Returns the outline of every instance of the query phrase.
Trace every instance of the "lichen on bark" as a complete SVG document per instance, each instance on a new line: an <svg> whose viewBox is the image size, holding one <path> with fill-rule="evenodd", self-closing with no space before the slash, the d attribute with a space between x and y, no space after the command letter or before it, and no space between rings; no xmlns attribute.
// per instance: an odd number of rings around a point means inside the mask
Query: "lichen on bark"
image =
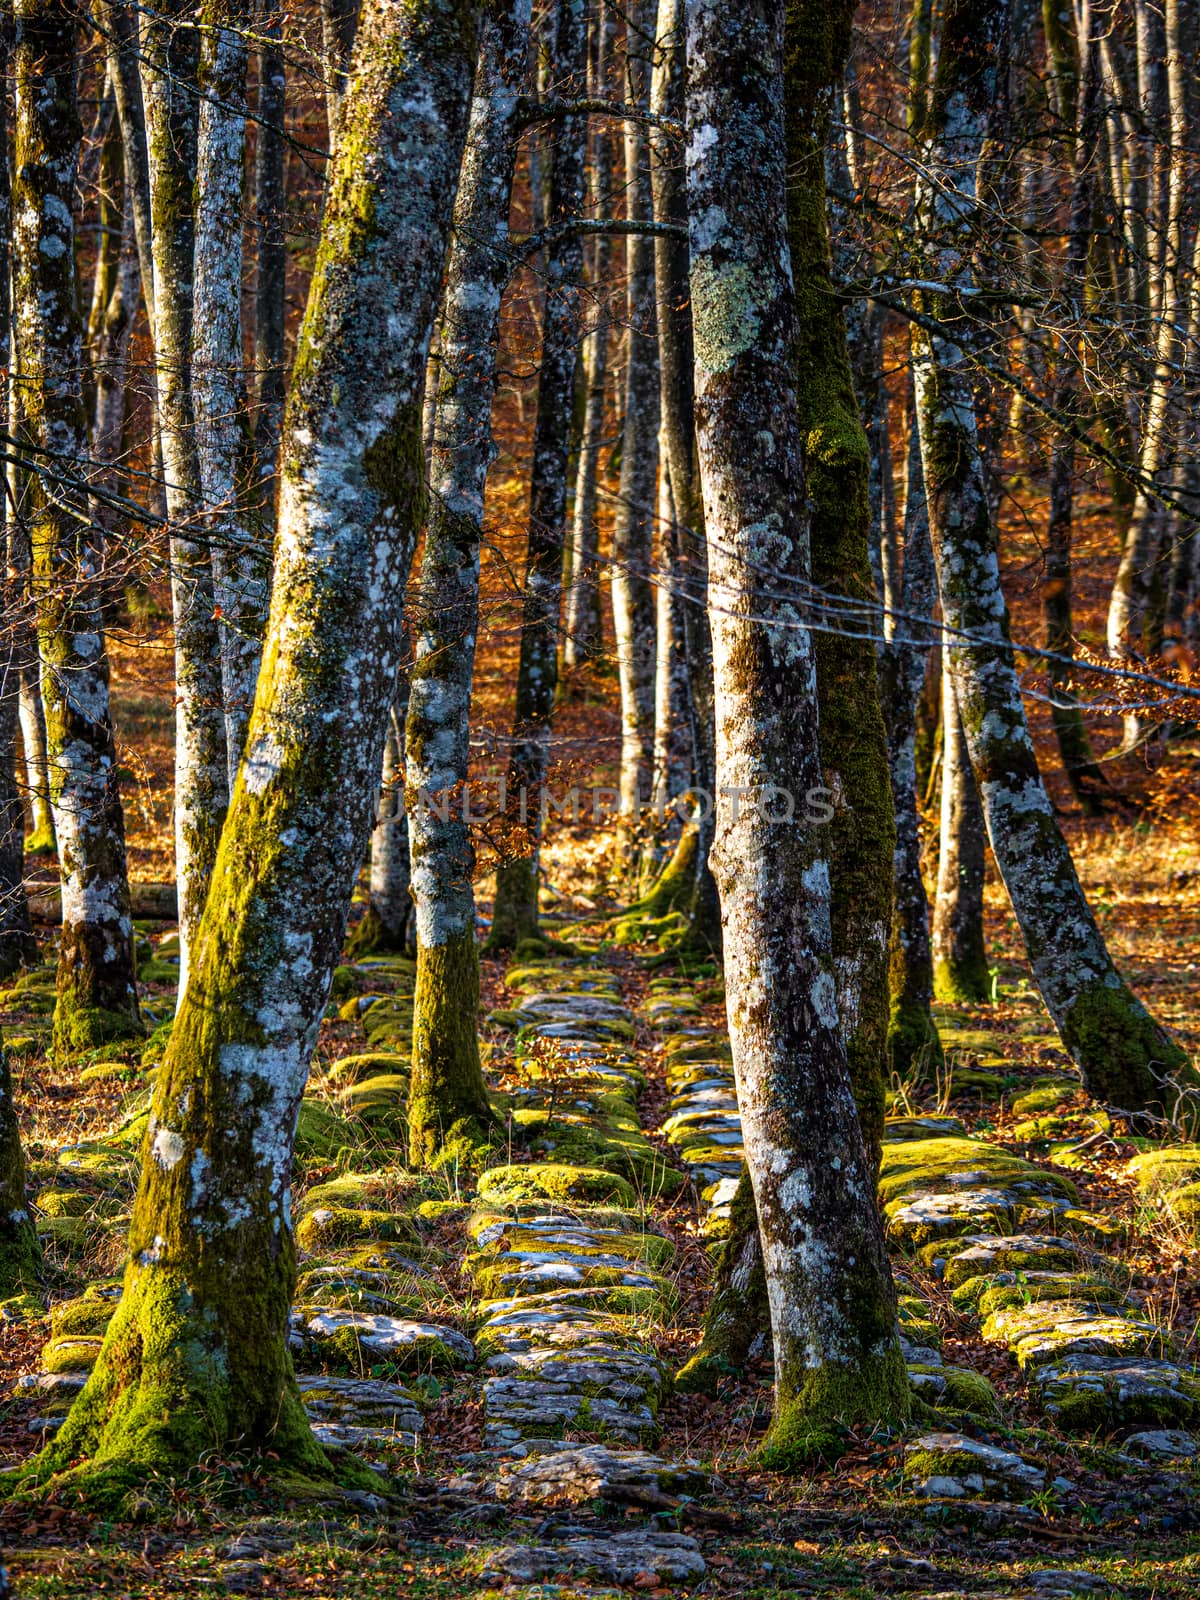
<svg viewBox="0 0 1200 1600"><path fill-rule="evenodd" d="M895 1300L873 1188L873 1170L855 1109L838 1012L830 917L830 878L824 838L779 794L804 795L821 783L815 656L811 637L788 599L762 596L757 575L767 569L798 585L810 580L809 537L795 355L799 333L787 233L783 6L768 0L748 7L732 0L695 0L688 10L687 160L697 428L707 536L716 708L718 804L713 869L721 891L728 1016L746 1155L757 1209L774 1349L776 1406L763 1460L786 1471L805 1463L810 1438L839 1421L891 1422L908 1414L907 1378L896 1333Z"/></svg>

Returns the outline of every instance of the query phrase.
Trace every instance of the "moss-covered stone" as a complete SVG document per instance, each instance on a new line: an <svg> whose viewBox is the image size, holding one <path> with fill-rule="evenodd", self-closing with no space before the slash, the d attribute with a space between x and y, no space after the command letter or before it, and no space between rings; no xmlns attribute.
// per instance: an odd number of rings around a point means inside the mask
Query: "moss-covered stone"
<svg viewBox="0 0 1200 1600"><path fill-rule="evenodd" d="M598 1203L613 1202L632 1211L636 1208L636 1194L629 1180L603 1169L544 1162L525 1165L510 1165L494 1167L483 1173L478 1184L480 1199L501 1204L525 1201L552 1200L561 1203Z"/></svg>
<svg viewBox="0 0 1200 1600"><path fill-rule="evenodd" d="M311 1254L366 1241L399 1241L415 1246L420 1242L415 1226L408 1216L392 1212L336 1206L318 1206L307 1212L296 1227L297 1246Z"/></svg>

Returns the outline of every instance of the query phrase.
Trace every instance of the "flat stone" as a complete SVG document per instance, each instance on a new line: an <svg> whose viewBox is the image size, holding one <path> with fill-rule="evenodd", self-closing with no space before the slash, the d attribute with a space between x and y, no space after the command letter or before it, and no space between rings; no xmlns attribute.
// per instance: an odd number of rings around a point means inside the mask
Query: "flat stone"
<svg viewBox="0 0 1200 1600"><path fill-rule="evenodd" d="M1125 1453L1150 1460L1192 1460L1200 1453L1200 1447L1191 1435L1180 1430L1164 1429L1142 1431L1132 1434L1123 1441L1121 1447Z"/></svg>
<svg viewBox="0 0 1200 1600"><path fill-rule="evenodd" d="M912 1492L926 1498L960 1498L972 1496L1023 1500L1047 1486L1049 1475L1046 1468L1027 1461L1014 1453L970 1438L960 1433L941 1432L922 1435L905 1446L905 1471L913 1474ZM1056 1487L1069 1488L1065 1480L1055 1480Z"/></svg>
<svg viewBox="0 0 1200 1600"><path fill-rule="evenodd" d="M614 1450L603 1444L567 1448L502 1468L495 1490L501 1499L517 1498L540 1504L578 1504L598 1499L614 1503L662 1507L663 1497L700 1496L713 1490L713 1477L693 1465L678 1466L646 1451Z"/></svg>
<svg viewBox="0 0 1200 1600"><path fill-rule="evenodd" d="M615 999L596 994L562 992L554 993L545 992L524 997L514 1013L520 1020L521 1025L543 1022L561 1022L630 1021L629 1010Z"/></svg>
<svg viewBox="0 0 1200 1600"><path fill-rule="evenodd" d="M891 1117L885 1120L882 1138L884 1144L906 1142L941 1137L966 1137L966 1128L960 1119L952 1117L926 1116Z"/></svg>
<svg viewBox="0 0 1200 1600"><path fill-rule="evenodd" d="M1005 1235L978 1234L927 1246L920 1253L921 1258L952 1289L974 1277L1002 1271L1068 1271L1076 1269L1089 1254L1080 1246L1060 1236L1018 1233Z"/></svg>
<svg viewBox="0 0 1200 1600"><path fill-rule="evenodd" d="M696 1581L705 1574L705 1562L695 1541L689 1536L643 1529L602 1536L574 1538L559 1544L534 1544L502 1547L489 1555L483 1570L483 1577L505 1577L517 1582L531 1583L558 1575L575 1574L601 1578L623 1585L644 1580L646 1574L654 1574L658 1581L683 1582Z"/></svg>
<svg viewBox="0 0 1200 1600"><path fill-rule="evenodd" d="M438 1324L413 1321L372 1313L329 1309L305 1315L304 1332L319 1348L334 1344L344 1353L356 1345L373 1358L426 1365L430 1360L451 1365L470 1365L476 1355L471 1341L458 1331Z"/></svg>
<svg viewBox="0 0 1200 1600"><path fill-rule="evenodd" d="M1141 1424L1151 1428L1188 1424L1200 1417L1200 1379L1171 1362L1147 1358L1128 1358L1086 1355L1047 1363L1029 1374L1029 1387L1048 1414L1067 1431L1089 1433L1099 1428Z"/></svg>
<svg viewBox="0 0 1200 1600"><path fill-rule="evenodd" d="M376 1379L364 1379L319 1375L304 1375L296 1378L302 1401L311 1421L332 1427L368 1429L383 1435L389 1432L412 1434L422 1430L423 1418L416 1397L404 1387Z"/></svg>

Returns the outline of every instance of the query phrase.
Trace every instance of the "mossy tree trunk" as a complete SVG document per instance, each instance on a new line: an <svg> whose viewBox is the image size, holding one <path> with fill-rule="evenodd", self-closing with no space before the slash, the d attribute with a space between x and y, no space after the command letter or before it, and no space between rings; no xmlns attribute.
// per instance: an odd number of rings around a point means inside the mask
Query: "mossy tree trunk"
<svg viewBox="0 0 1200 1600"><path fill-rule="evenodd" d="M489 950L504 950L539 936L538 893L543 804L557 676L570 428L580 320L581 239L576 234L565 234L548 249L542 346L530 489L528 531L513 730L506 780L506 857L498 867ZM581 216L585 190L585 118L579 113L561 116L554 130L549 224ZM587 34L583 0L559 0L552 75L557 92L568 100L579 94L586 81Z"/></svg>
<svg viewBox="0 0 1200 1600"><path fill-rule="evenodd" d="M220 627L216 611L210 548L201 525L204 496L192 392L193 301L199 89L199 35L193 6L185 0L167 0L164 5L141 14L140 49L151 202L155 363L166 505L171 524L170 551L175 657L175 860L180 936L180 993L187 984L191 946L205 902L229 796L228 743L225 726Z"/></svg>
<svg viewBox="0 0 1200 1600"><path fill-rule="evenodd" d="M108 667L100 605L102 536L76 483L86 474L87 440L81 389L82 331L76 292L72 202L80 136L75 100L79 12L64 0L20 0L16 7L16 132L13 193L13 267L21 412L31 441L75 478L48 487L39 476L32 493L33 576L46 722L50 793L55 818L62 882L62 917L54 1030L55 1051L68 1054L139 1034L123 822L109 709Z"/></svg>
<svg viewBox="0 0 1200 1600"><path fill-rule="evenodd" d="M409 700L408 664L405 660L398 675L397 690L390 713L379 788L379 800L370 842L368 909L356 930L353 943L356 952L404 952L409 948L412 918L410 832L404 797L406 760L405 729Z"/></svg>
<svg viewBox="0 0 1200 1600"><path fill-rule="evenodd" d="M904 1076L916 1068L934 1067L942 1053L931 1011L933 984L929 907L921 869L921 824L916 757L917 711L927 671L934 631L913 619L933 616L936 591L918 436L914 426L909 441L898 617L881 654L881 673L896 829L893 881L895 905L891 935L889 1052L893 1070Z"/></svg>
<svg viewBox="0 0 1200 1600"><path fill-rule="evenodd" d="M674 568L681 605L682 641L686 670L693 782L698 799L695 815L698 832L695 885L689 908L689 925L680 948L705 953L721 950L721 914L717 889L709 861L715 826L715 733L711 634L706 606L707 568L703 502L695 440L693 348L688 282L689 252L683 241L667 236L655 239L655 283L660 383L660 415L664 463L669 474L677 539ZM659 0L656 24L656 48L651 77L651 109L659 116L681 121L685 112L686 28L684 0ZM686 224L688 215L682 162L677 142L663 127L651 129L651 193L655 221Z"/></svg>
<svg viewBox="0 0 1200 1600"><path fill-rule="evenodd" d="M785 1469L807 1463L814 1441L836 1421L892 1421L908 1413L908 1382L895 1328L895 1299L873 1187L873 1172L855 1109L838 1013L831 929L827 839L797 820L805 794L821 782L815 651L790 602L763 596L759 574L771 570L784 588L809 582L809 542L795 354L800 333L788 251L784 106L784 7L773 0L693 0L688 11L688 188L697 430L709 551L709 593L717 703L718 826L712 864L721 892L728 1014L746 1153L758 1214L775 1355L775 1411L764 1460Z"/></svg>
<svg viewBox="0 0 1200 1600"><path fill-rule="evenodd" d="M417 648L409 701L407 791L417 929L417 968L409 1113L409 1158L422 1165L458 1138L477 1139L492 1121L478 1048L479 973L475 937L474 854L469 825L469 719L479 615L479 566L487 474L493 452L491 422L515 151L515 120L526 73L531 0L502 0L485 21L443 304L443 359L430 472L432 494L416 604Z"/></svg>
<svg viewBox="0 0 1200 1600"><path fill-rule="evenodd" d="M654 725L649 824L643 845L638 888L641 895L649 891L666 855L675 818L673 803L687 786L690 757L689 704L686 660L683 645L683 602L679 590L677 563L679 538L663 431L660 427L657 531L654 546L655 608Z"/></svg>
<svg viewBox="0 0 1200 1600"><path fill-rule="evenodd" d="M25 1167L14 1095L12 1075L7 1053L0 1044L0 1300L22 1293L32 1293L38 1286L41 1262L41 1250L27 1200Z"/></svg>
<svg viewBox="0 0 1200 1600"><path fill-rule="evenodd" d="M325 90L329 151L332 158L335 152L340 124L341 112L359 20L360 0L320 0L324 51Z"/></svg>
<svg viewBox="0 0 1200 1600"><path fill-rule="evenodd" d="M264 656L247 745L169 1049L157 1077L130 1235L124 1293L89 1381L53 1442L25 1471L29 1486L59 1473L96 1500L115 1500L139 1477L183 1475L207 1454L262 1451L267 1472L328 1479L331 1465L311 1434L295 1385L286 1339L296 1264L290 1224L291 1157L296 1119L370 823L400 645L401 598L397 583L424 517L425 492L420 433L421 388L465 130L478 33L476 11L469 4L367 0L285 421L276 571Z"/></svg>
<svg viewBox="0 0 1200 1600"><path fill-rule="evenodd" d="M654 722L655 611L650 572L656 501L660 394L655 328L656 297L653 241L633 234L626 239L626 359L620 478L613 525L611 590L620 695L621 729L616 876L626 881L637 880L644 807L649 798ZM650 80L649 4L642 0L630 10L626 36L626 80L623 97L629 105L648 109ZM648 217L652 209L647 143L644 125L630 117L624 126L624 191L630 217Z"/></svg>
<svg viewBox="0 0 1200 1600"><path fill-rule="evenodd" d="M871 518L867 440L853 387L843 315L832 282L824 163L832 113L841 93L854 13L853 0L789 0L785 78L789 173L789 241L798 302L799 332L797 385L811 521L811 576L817 587L849 596L869 607L876 597L869 552ZM822 756L826 783L837 799L828 846L833 947L839 1007L856 1105L869 1155L878 1162L888 1073L889 984L888 958L893 906L892 879L896 837L886 737L880 705L875 645L854 622L844 632L824 631L815 636Z"/></svg>
<svg viewBox="0 0 1200 1600"><path fill-rule="evenodd" d="M269 557L249 499L252 441L247 421L241 308L243 256L247 51L245 32L254 19L251 0L206 0L200 62L191 369L196 441L205 528L211 549L213 602L217 613L228 786L231 792L243 751L260 659L267 601Z"/></svg>
<svg viewBox="0 0 1200 1600"><path fill-rule="evenodd" d="M967 745L953 673L945 671L942 678L942 722L943 732L938 870L931 937L934 992L939 1001L976 1003L989 998L989 976L984 933L983 901L986 867L986 824Z"/></svg>
<svg viewBox="0 0 1200 1600"><path fill-rule="evenodd" d="M944 620L952 640L948 661L995 858L1010 897L1043 999L1092 1096L1129 1112L1174 1113L1180 1088L1194 1080L1186 1054L1121 981L1092 914L1041 779L1017 678L981 459L968 358L945 334L915 329L917 401L933 542ZM1005 14L986 0L954 0L946 9L926 130L932 182L925 188L918 217L932 249L934 279L954 296L973 289L974 183L1005 58ZM937 319L948 313L942 295L923 290L920 299Z"/></svg>

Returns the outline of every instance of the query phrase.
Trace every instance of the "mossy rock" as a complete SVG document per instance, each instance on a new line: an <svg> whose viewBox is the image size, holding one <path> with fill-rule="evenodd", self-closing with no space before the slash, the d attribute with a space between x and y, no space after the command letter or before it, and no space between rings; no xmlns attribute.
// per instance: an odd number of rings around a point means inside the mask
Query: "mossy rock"
<svg viewBox="0 0 1200 1600"><path fill-rule="evenodd" d="M9 1297L0 1301L0 1325L26 1324L38 1321L45 1315L45 1308L40 1296L30 1293L21 1293Z"/></svg>
<svg viewBox="0 0 1200 1600"><path fill-rule="evenodd" d="M1052 1236L1016 1235L1007 1237L979 1236L936 1241L918 1250L918 1259L936 1271L941 1257L941 1275L947 1288L952 1291L973 1278L982 1277L986 1279L1005 1271L1017 1273L1077 1271L1085 1251L1073 1241Z"/></svg>
<svg viewBox="0 0 1200 1600"><path fill-rule="evenodd" d="M97 1192L84 1188L71 1188L59 1187L39 1191L35 1199L36 1209L48 1218L96 1218L109 1217L122 1210L122 1202L120 1198L107 1192Z"/></svg>
<svg viewBox="0 0 1200 1600"><path fill-rule="evenodd" d="M593 1204L615 1203L631 1210L636 1208L636 1195L633 1187L625 1177L599 1168L552 1163L533 1163L526 1165L509 1165L494 1167L484 1172L479 1179L478 1192L481 1199L499 1204L527 1201L551 1200L562 1203Z"/></svg>
<svg viewBox="0 0 1200 1600"><path fill-rule="evenodd" d="M57 1339L81 1336L102 1337L117 1308L121 1295L121 1287L118 1282L104 1287L92 1285L82 1296L56 1304L50 1309L50 1327L52 1338Z"/></svg>
<svg viewBox="0 0 1200 1600"><path fill-rule="evenodd" d="M1014 1115L1024 1117L1035 1117L1042 1113L1053 1112L1082 1093L1082 1084L1078 1078L1058 1076L1038 1080L1015 1096L1011 1103L1011 1109Z"/></svg>
<svg viewBox="0 0 1200 1600"><path fill-rule="evenodd" d="M71 1255L78 1255L87 1250L106 1231L103 1223L92 1214L84 1216L61 1216L57 1217L41 1216L35 1218L36 1231L40 1239L51 1239L59 1249Z"/></svg>
<svg viewBox="0 0 1200 1600"><path fill-rule="evenodd" d="M61 1150L58 1157L58 1173L61 1182L81 1187L116 1192L131 1191L136 1178L136 1162L127 1150L116 1148L110 1143L102 1141L85 1141Z"/></svg>
<svg viewBox="0 0 1200 1600"><path fill-rule="evenodd" d="M460 1217L466 1217L471 1210L468 1202L452 1199L424 1200L417 1206L415 1214L419 1220L433 1224Z"/></svg>
<svg viewBox="0 0 1200 1600"><path fill-rule="evenodd" d="M392 1051L371 1051L346 1056L330 1064L326 1075L329 1083L340 1088L382 1075L406 1074L410 1072L410 1060L408 1056Z"/></svg>
<svg viewBox="0 0 1200 1600"><path fill-rule="evenodd" d="M158 959L152 959L145 962L139 967L137 975L140 982L146 984L168 983L178 985L180 970L178 962Z"/></svg>
<svg viewBox="0 0 1200 1600"><path fill-rule="evenodd" d="M952 1300L959 1309L971 1306L985 1319L995 1312L1009 1310L1037 1303L1067 1301L1099 1307L1113 1304L1119 1297L1111 1282L1093 1273L1033 1273L1026 1275L1003 1273L989 1280L973 1279L952 1292Z"/></svg>
<svg viewBox="0 0 1200 1600"><path fill-rule="evenodd" d="M136 1070L126 1061L100 1061L88 1065L81 1069L78 1075L78 1081L82 1084L101 1082L127 1081L136 1074Z"/></svg>
<svg viewBox="0 0 1200 1600"><path fill-rule="evenodd" d="M941 1328L929 1317L927 1303L918 1296L900 1294L898 1298L897 1309L900 1332L905 1337L923 1346L935 1348L940 1347L942 1340Z"/></svg>
<svg viewBox="0 0 1200 1600"><path fill-rule="evenodd" d="M986 1418L996 1415L999 1409L999 1399L993 1386L987 1378L969 1369L954 1366L915 1363L909 1366L909 1377L916 1395L932 1407L954 1413Z"/></svg>
<svg viewBox="0 0 1200 1600"><path fill-rule="evenodd" d="M103 1343L103 1337L69 1336L53 1339L44 1347L41 1358L43 1371L53 1374L72 1372L90 1372L98 1359Z"/></svg>
<svg viewBox="0 0 1200 1600"><path fill-rule="evenodd" d="M164 1059L174 1025L174 1018L172 1017L157 1025L146 1040L140 1053L140 1060L144 1067L157 1066Z"/></svg>
<svg viewBox="0 0 1200 1600"><path fill-rule="evenodd" d="M1023 1193L1042 1195L1057 1194L1073 1203L1077 1198L1074 1186L1066 1177L1049 1174L998 1146L967 1138L943 1137L884 1145L879 1180L879 1198L885 1206L896 1200L922 1194L939 1192L957 1178L962 1185L964 1198L969 1189L962 1175L979 1174L979 1184L1012 1191L1018 1201Z"/></svg>
<svg viewBox="0 0 1200 1600"><path fill-rule="evenodd" d="M373 1203L385 1197L396 1198L397 1191L412 1190L415 1186L415 1180L396 1169L387 1169L373 1173L352 1173L342 1174L315 1185L306 1191L298 1207L298 1213L302 1215L322 1207L335 1207L355 1209L370 1209Z"/></svg>
<svg viewBox="0 0 1200 1600"><path fill-rule="evenodd" d="M315 1253L367 1241L400 1242L415 1246L419 1244L419 1235L410 1216L391 1212L340 1206L321 1206L306 1213L297 1226L295 1236L298 1247L306 1252Z"/></svg>
<svg viewBox="0 0 1200 1600"><path fill-rule="evenodd" d="M719 1062L732 1065L732 1049L728 1038L721 1035L714 1035L707 1039L683 1041L679 1040L672 1041L667 1047L665 1058L668 1068L677 1064L703 1062Z"/></svg>
<svg viewBox="0 0 1200 1600"><path fill-rule="evenodd" d="M1136 1181L1140 1194L1156 1196L1200 1181L1200 1145L1170 1146L1146 1151L1134 1157L1126 1170Z"/></svg>

